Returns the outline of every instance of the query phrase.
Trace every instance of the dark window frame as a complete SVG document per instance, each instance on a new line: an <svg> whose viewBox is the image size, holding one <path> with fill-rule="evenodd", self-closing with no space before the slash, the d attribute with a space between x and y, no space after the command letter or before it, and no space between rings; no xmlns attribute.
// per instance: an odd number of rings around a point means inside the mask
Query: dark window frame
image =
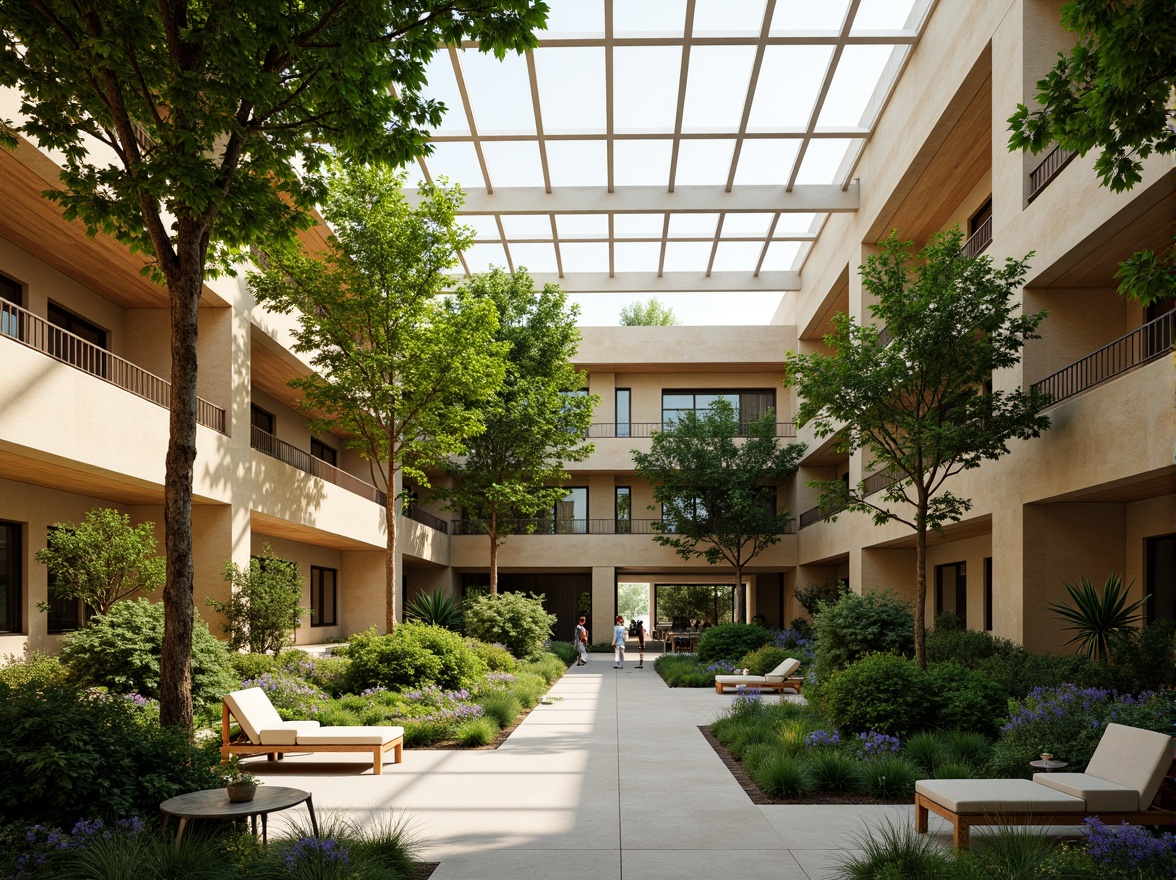
<svg viewBox="0 0 1176 880"><path fill-rule="evenodd" d="M959 561L935 566L935 612L936 616L943 612L943 592L944 588L943 579L943 572L947 569L955 569L955 614L967 625L967 584L966 561Z"/></svg>
<svg viewBox="0 0 1176 880"><path fill-rule="evenodd" d="M700 409L697 398L703 396L734 398L735 414L742 433L746 432L746 426L752 421L762 417L763 413L756 415L745 411L745 398L753 395L770 398L768 405L764 410L770 409L774 412L778 412L777 406L778 400L775 388L756 387L752 388L663 388L661 392L661 420L663 428L673 423L667 418L667 412L677 413L692 412L700 415L710 410L709 405ZM666 408L666 395L693 396L691 408L678 407Z"/></svg>
<svg viewBox="0 0 1176 880"><path fill-rule="evenodd" d="M632 525L632 490L630 486L614 486L614 511L615 531L619 534L626 534L631 533ZM622 495L627 498L627 510L622 514L620 499Z"/></svg>
<svg viewBox="0 0 1176 880"><path fill-rule="evenodd" d="M310 570L310 585L311 627L338 626L338 569L311 565ZM330 573L332 581L330 599L330 616L328 620L323 611L325 605L323 592L324 588L323 577L325 573Z"/></svg>
<svg viewBox="0 0 1176 880"><path fill-rule="evenodd" d="M11 521L0 521L0 529L6 533L3 543L5 550L4 565L0 572L4 577L5 582L4 593L4 614L0 616L0 633L24 633L23 595L24 589L22 558L23 552L23 524Z"/></svg>
<svg viewBox="0 0 1176 880"><path fill-rule="evenodd" d="M968 237L975 235L979 228L993 216L993 207L992 198L990 195L986 200L974 213L970 215L968 223Z"/></svg>
<svg viewBox="0 0 1176 880"><path fill-rule="evenodd" d="M91 615L96 613L96 609L84 603L82 599L76 598L72 600L63 598L53 599L54 577L52 571L47 571L47 600L48 608L46 612L47 630L49 634L61 634L75 631L85 625ZM52 525L47 528L49 533L67 528L63 526Z"/></svg>
<svg viewBox="0 0 1176 880"><path fill-rule="evenodd" d="M251 403L251 427L256 428L271 436L276 436L276 416L255 403ZM268 422L268 428L257 423L260 415L262 421Z"/></svg>
<svg viewBox="0 0 1176 880"><path fill-rule="evenodd" d="M0 273L0 299L18 308L24 308L24 286L14 278ZM24 335L23 331L24 317L18 313L3 311L0 315L0 334L19 339L23 339Z"/></svg>
<svg viewBox="0 0 1176 880"><path fill-rule="evenodd" d="M614 393L615 413L615 438L627 438L631 436L632 414L632 388L616 388ZM625 395L625 419L621 418L621 395Z"/></svg>
<svg viewBox="0 0 1176 880"><path fill-rule="evenodd" d="M105 351L109 351L110 332L74 311L53 300L49 300L47 306L48 323L73 335ZM101 343L87 337L87 333L101 338Z"/></svg>
<svg viewBox="0 0 1176 880"><path fill-rule="evenodd" d="M1151 536L1144 539L1144 588L1149 596L1145 608L1145 622L1149 624L1159 619L1176 619L1176 611L1172 612L1175 617L1169 618L1165 615L1160 616L1165 609L1158 607L1162 602L1171 606L1176 605L1171 594L1176 591L1176 585L1163 579L1157 569L1161 568L1159 556L1165 546L1176 543L1176 533ZM1167 595L1158 597L1162 587Z"/></svg>
<svg viewBox="0 0 1176 880"><path fill-rule="evenodd" d="M320 460L333 467L338 467L338 450L322 441L313 437L310 440L310 452L311 456Z"/></svg>
<svg viewBox="0 0 1176 880"><path fill-rule="evenodd" d="M984 630L988 632L993 632L993 591L992 568L992 557L984 557Z"/></svg>

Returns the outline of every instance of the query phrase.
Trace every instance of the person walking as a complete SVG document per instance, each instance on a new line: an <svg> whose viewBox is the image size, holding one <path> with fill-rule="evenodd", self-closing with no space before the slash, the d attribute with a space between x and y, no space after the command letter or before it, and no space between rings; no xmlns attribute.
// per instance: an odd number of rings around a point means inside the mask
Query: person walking
<svg viewBox="0 0 1176 880"><path fill-rule="evenodd" d="M615 655L615 662L614 669L623 669L626 632L624 625L624 619L622 615L616 616L616 624L614 628L613 643Z"/></svg>
<svg viewBox="0 0 1176 880"><path fill-rule="evenodd" d="M586 617L580 616L575 631L575 645L577 653L577 665L582 666L586 664L587 649L588 641L588 635L585 624L586 622Z"/></svg>

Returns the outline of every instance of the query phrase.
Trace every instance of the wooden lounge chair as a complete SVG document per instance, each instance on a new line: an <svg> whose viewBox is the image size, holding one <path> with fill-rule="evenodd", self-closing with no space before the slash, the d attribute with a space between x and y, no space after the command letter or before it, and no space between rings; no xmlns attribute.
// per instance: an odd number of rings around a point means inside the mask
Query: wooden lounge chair
<svg viewBox="0 0 1176 880"><path fill-rule="evenodd" d="M373 774L380 776L385 753L392 750L394 764L402 761L404 728L399 726L320 726L319 722L311 720L283 721L262 689L255 687L228 694L224 697L222 715L222 758L227 760L230 755L266 754L272 762L282 753L331 752L365 752L373 757ZM230 717L240 725L241 733L236 739L230 738Z"/></svg>
<svg viewBox="0 0 1176 880"><path fill-rule="evenodd" d="M789 658L765 675L718 675L715 680L717 692L721 694L727 689L741 686L763 690L774 690L781 693L788 688L800 694L802 686L802 677L792 675L800 667L800 660Z"/></svg>
<svg viewBox="0 0 1176 880"><path fill-rule="evenodd" d="M1047 825L1082 824L1088 816L1097 816L1109 824L1128 823L1156 826L1176 822L1176 812L1154 806L1162 782L1173 760L1172 738L1165 734L1112 723L1107 726L1085 773L1035 773L1032 781L1021 779L987 779L923 780L916 782L915 807L915 831L928 832L928 810L952 823L954 845L962 850L968 848L971 825Z"/></svg>

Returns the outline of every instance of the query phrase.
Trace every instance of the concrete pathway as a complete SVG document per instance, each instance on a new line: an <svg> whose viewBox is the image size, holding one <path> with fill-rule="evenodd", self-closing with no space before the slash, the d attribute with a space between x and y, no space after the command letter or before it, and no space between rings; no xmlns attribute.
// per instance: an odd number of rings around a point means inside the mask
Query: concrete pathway
<svg viewBox="0 0 1176 880"><path fill-rule="evenodd" d="M420 858L441 863L431 880L519 880L564 876L611 880L673 880L697 876L738 877L747 880L814 880L831 877L835 865L868 825L911 822L910 806L754 806L697 728L712 721L734 698L706 689L669 689L653 669L649 653L643 669L635 669L634 657L620 672L612 669L612 655L593 654L585 667L574 667L549 691L554 703L537 706L502 746L494 750L406 750L403 764L386 764L382 776L348 756L311 755L290 757L278 765L249 760L250 769L269 782L312 790L317 811L365 823L406 819L422 844ZM934 817L932 831L950 843L946 825ZM287 813L272 816L276 828Z"/></svg>

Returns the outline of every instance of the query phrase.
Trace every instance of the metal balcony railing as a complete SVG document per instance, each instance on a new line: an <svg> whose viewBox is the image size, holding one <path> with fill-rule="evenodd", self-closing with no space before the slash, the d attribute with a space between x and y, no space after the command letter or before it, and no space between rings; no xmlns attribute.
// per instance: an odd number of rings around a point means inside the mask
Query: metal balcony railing
<svg viewBox="0 0 1176 880"><path fill-rule="evenodd" d="M1029 193L1027 201L1032 202L1069 163L1078 154L1074 151L1065 150L1055 145L1044 157L1037 167L1030 172L1029 179Z"/></svg>
<svg viewBox="0 0 1176 880"><path fill-rule="evenodd" d="M1055 404L1136 367L1172 352L1174 334L1176 330L1176 312L1168 312L1031 386L1034 391L1050 394L1050 405Z"/></svg>
<svg viewBox="0 0 1176 880"><path fill-rule="evenodd" d="M589 439L629 438L648 438L666 428L665 423L593 423L590 427L587 435ZM796 437L796 427L794 422L781 422L776 424L776 437ZM749 432L750 423L740 423L737 436L746 437Z"/></svg>
<svg viewBox="0 0 1176 880"><path fill-rule="evenodd" d="M169 382L83 339L12 303L0 299L0 334L162 407L169 408L171 389ZM226 433L226 411L198 397L196 415L198 423L221 433Z"/></svg>
<svg viewBox="0 0 1176 880"><path fill-rule="evenodd" d="M627 535L631 534L644 535L656 534L653 524L662 522L658 519L572 519L528 518L507 520L515 534L555 535ZM486 523L480 520L453 520L451 535L486 535ZM784 534L793 534L796 530L795 521L791 521Z"/></svg>
<svg viewBox="0 0 1176 880"><path fill-rule="evenodd" d="M251 430L251 446L264 454L277 459L297 469L336 485L382 506L386 504L386 495L384 491L313 456L308 452L297 448L252 425Z"/></svg>
<svg viewBox="0 0 1176 880"><path fill-rule="evenodd" d="M992 217L988 217L964 243L961 249L961 255L970 259L980 255L992 242Z"/></svg>
<svg viewBox="0 0 1176 880"><path fill-rule="evenodd" d="M448 534L448 523L436 516L421 508L415 504L410 504L404 514L410 519L417 522L446 534Z"/></svg>

